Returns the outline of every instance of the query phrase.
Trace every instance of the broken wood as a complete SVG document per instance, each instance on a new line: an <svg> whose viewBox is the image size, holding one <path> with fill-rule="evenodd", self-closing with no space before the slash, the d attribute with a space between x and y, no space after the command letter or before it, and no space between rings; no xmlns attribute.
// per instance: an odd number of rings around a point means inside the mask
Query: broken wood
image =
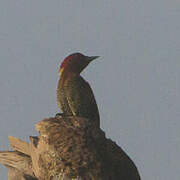
<svg viewBox="0 0 180 180"><path fill-rule="evenodd" d="M0 152L0 162L7 167L10 173L9 178L11 180L16 180L12 178L14 174L19 175L19 178L27 180L28 178L42 180L117 180L140 180L140 176L134 163L122 149L113 141L105 137L105 133L99 128L92 124L90 120L79 117L68 117L64 118L56 116L55 118L51 118L45 119L36 124L36 130L41 134L37 137L30 137L30 142L29 144L15 137L9 137L10 144L14 151L8 151Z"/></svg>
<svg viewBox="0 0 180 180"><path fill-rule="evenodd" d="M29 144L28 143L21 140L15 137L11 136L9 136L9 140L11 148L16 151L23 153L30 156L29 148Z"/></svg>

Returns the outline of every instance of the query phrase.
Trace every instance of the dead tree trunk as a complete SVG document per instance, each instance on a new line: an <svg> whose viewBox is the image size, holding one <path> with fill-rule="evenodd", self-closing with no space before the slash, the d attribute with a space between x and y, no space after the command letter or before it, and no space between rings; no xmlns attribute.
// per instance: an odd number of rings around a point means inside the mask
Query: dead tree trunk
<svg viewBox="0 0 180 180"><path fill-rule="evenodd" d="M135 165L132 161L120 147L116 145L116 143L105 137L105 133L100 129L94 126L91 121L84 118L76 117L70 117L66 118L57 117L45 119L36 124L36 129L41 135L37 137L30 137L30 142L29 144L14 137L9 137L11 147L15 151L0 151L0 162L8 168L8 179L11 180L140 180L139 174Z"/></svg>

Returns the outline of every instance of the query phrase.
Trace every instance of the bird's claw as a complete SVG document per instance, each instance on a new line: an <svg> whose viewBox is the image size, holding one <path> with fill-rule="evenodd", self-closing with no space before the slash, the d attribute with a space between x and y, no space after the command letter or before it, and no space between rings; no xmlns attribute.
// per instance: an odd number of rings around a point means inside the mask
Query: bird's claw
<svg viewBox="0 0 180 180"><path fill-rule="evenodd" d="M57 117L61 117L61 118L65 117L65 114L63 113L58 113L54 116L57 118Z"/></svg>

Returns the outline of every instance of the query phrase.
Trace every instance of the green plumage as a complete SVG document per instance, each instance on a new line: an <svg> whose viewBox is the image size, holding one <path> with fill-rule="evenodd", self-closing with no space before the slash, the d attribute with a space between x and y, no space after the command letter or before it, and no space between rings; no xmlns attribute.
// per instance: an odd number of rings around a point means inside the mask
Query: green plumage
<svg viewBox="0 0 180 180"><path fill-rule="evenodd" d="M61 77L58 84L57 93L58 104L60 108L65 115L70 115L84 117L94 121L99 127L100 123L99 112L93 92L89 84L79 75L78 76L74 76L65 78Z"/></svg>
<svg viewBox="0 0 180 180"><path fill-rule="evenodd" d="M84 117L88 119L93 121L99 128L100 124L100 120L99 113L95 98L92 90L90 86L80 75L80 74L88 65L91 62L95 59L99 57L100 56L86 56L80 53L75 53L66 57L63 61L60 67L59 74L60 72L60 79L58 83L57 92L57 99L58 105L62 112L64 116L77 116Z"/></svg>

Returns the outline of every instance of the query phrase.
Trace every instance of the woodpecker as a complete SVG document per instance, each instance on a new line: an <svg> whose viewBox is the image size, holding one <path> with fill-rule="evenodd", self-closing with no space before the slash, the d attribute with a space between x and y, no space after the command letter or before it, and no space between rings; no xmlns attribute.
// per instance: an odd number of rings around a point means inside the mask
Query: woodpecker
<svg viewBox="0 0 180 180"><path fill-rule="evenodd" d="M87 67L89 63L98 58L100 56L86 56L80 53L74 53L65 58L62 63L59 70L60 79L59 80L57 90L57 99L58 105L61 110L62 111L64 116L77 116L84 117L90 120L94 121L94 122L99 128L100 124L100 119L98 107L92 90L88 82L84 80L80 73Z"/></svg>

